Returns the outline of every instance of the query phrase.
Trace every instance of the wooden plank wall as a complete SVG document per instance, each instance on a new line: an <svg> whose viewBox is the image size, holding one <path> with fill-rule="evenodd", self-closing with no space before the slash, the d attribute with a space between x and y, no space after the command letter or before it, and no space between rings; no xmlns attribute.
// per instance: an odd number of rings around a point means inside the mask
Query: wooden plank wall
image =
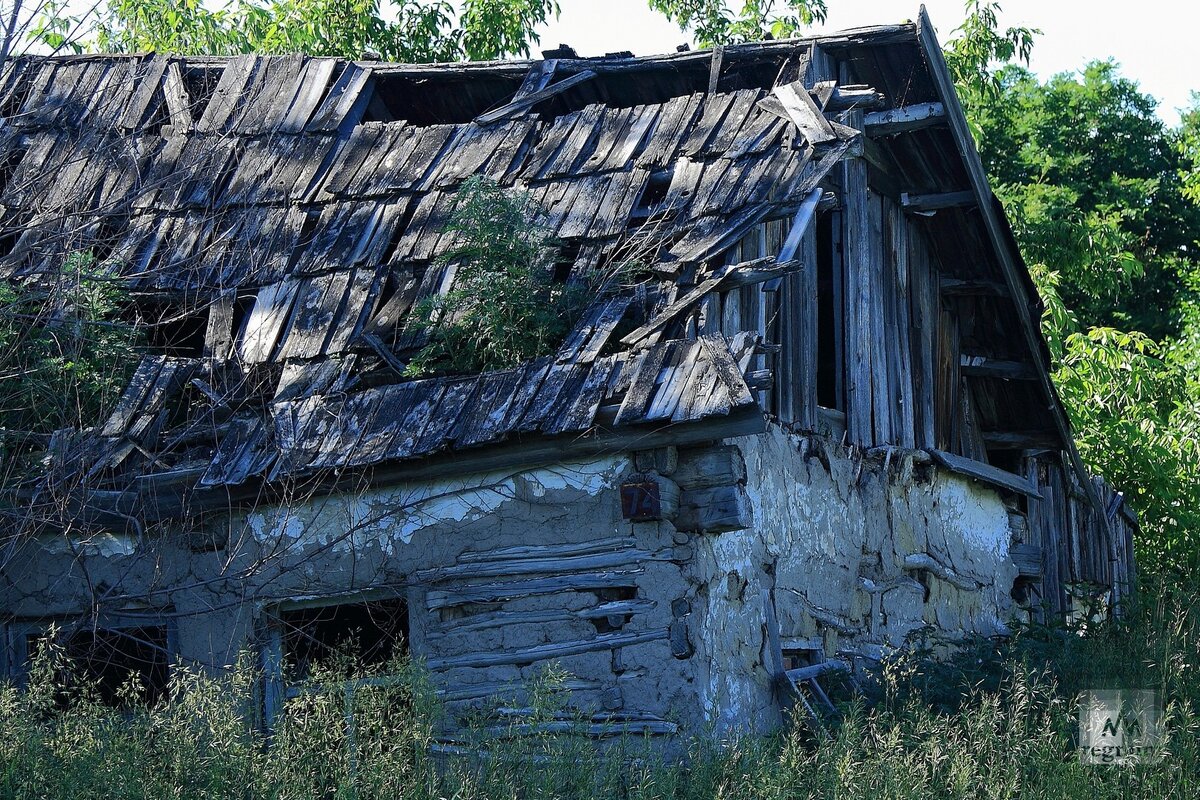
<svg viewBox="0 0 1200 800"><path fill-rule="evenodd" d="M1123 499L1099 477L1091 479L1105 509L1096 509L1075 480L1073 470L1063 467L1062 453L1031 455L1025 459L1025 476L1038 487L1042 500L1029 499L1026 532L1027 542L1042 549L1043 571L1033 603L1042 603L1049 614L1060 616L1080 609L1082 595L1109 588L1108 602L1117 606L1135 589L1136 573L1133 549L1134 522L1131 513L1123 508Z"/></svg>
<svg viewBox="0 0 1200 800"><path fill-rule="evenodd" d="M864 446L938 447L958 454L964 427L977 429L973 418L964 418L956 325L951 313L940 306L938 269L924 234L893 200L866 188L866 163L861 159L847 159L841 172L843 208L831 214L835 317L841 334L832 343L818 340L817 227L814 223L803 239L799 253L807 267L777 282L736 289L706 298L698 318L698 330L729 335L752 329L780 348L773 360L761 356L756 368L772 368L774 388L759 395L765 409L782 421L804 430L817 429L817 349L833 347L838 364L836 395L844 399L850 442ZM778 253L792 220L780 219L759 224L724 255L727 265ZM981 444L973 456L984 459Z"/></svg>

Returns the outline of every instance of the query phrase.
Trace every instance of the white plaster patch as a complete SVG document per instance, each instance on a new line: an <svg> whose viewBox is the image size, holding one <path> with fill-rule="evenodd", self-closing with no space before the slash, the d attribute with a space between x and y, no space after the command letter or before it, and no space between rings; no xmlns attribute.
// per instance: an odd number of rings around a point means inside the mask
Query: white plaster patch
<svg viewBox="0 0 1200 800"><path fill-rule="evenodd" d="M957 532L966 544L977 548L999 559L1005 557L1008 551L1009 531L1006 510L994 491L980 488L975 482L945 475L939 482L939 509L947 529Z"/></svg>
<svg viewBox="0 0 1200 800"><path fill-rule="evenodd" d="M594 497L614 484L616 477L627 467L627 458L609 457L583 462L572 462L520 472L490 472L443 480L401 485L357 495L339 495L322 498L294 508L276 508L250 513L247 523L258 542L284 538L319 546L331 545L334 550L359 548L372 543L382 548L387 555L392 555L398 543L408 544L417 532L432 525L476 520L493 513L506 503L544 497L551 491L572 489Z"/></svg>
<svg viewBox="0 0 1200 800"><path fill-rule="evenodd" d="M73 538L69 541L65 536L47 536L39 539L39 544L47 553L73 555L78 554L91 557L103 557L132 556L137 551L137 539L133 536L101 532L95 532L83 538Z"/></svg>

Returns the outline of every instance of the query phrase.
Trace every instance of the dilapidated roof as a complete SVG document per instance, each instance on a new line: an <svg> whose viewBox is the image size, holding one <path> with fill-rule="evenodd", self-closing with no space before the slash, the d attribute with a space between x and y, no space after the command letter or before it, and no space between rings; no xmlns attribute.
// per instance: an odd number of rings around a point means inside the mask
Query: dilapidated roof
<svg viewBox="0 0 1200 800"><path fill-rule="evenodd" d="M72 252L92 252L101 270L128 290L137 308L158 313L153 343L112 416L93 430L56 437L52 455L70 473L143 515L146 492L128 485L237 494L272 480L387 464L420 463L501 442L602 444L604 435L649 444L667 427L706 439L761 429L759 336L702 333L692 312L706 293L775 279L799 267L787 254L727 264L730 248L766 220L788 220L838 200L817 186L848 152L888 160L913 195L961 189L971 176L947 131L921 131L865 144L862 132L838 122L847 110L875 110L875 125L907 129L887 111L938 103L943 96L912 23L822 37L645 58L617 57L444 65L401 65L300 57L181 58L161 55L28 58L8 62L0 79L0 278L34 284L54 274ZM406 322L416 303L449 288L453 278L437 258L452 242L446 227L458 187L479 173L532 196L563 249L555 277L571 283L635 255L654 279L622 296L598 298L557 353L511 370L465 377L405 378L400 367L424 341ZM1017 292L978 293L967 336L990 358L1027 357L1031 340L1013 334L1037 319L1036 297L1023 274ZM954 208L930 222L950 244L979 255L951 267L959 280L1001 284L1007 278L971 208ZM1036 384L998 387L994 414L1047 404ZM821 49L837 55L844 81L812 81L808 67Z"/></svg>

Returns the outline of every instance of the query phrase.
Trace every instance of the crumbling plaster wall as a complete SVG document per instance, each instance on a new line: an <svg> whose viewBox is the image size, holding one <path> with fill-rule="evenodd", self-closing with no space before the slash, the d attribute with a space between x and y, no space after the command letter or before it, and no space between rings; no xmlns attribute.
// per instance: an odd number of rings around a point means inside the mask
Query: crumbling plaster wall
<svg viewBox="0 0 1200 800"><path fill-rule="evenodd" d="M633 523L622 518L618 487L625 479L646 477L628 457L601 458L549 467L392 486L243 511L211 521L204 530L166 532L154 541L103 535L68 548L61 539L44 540L4 574L5 607L18 616L79 615L90 609L96 588L113 587L149 608L173 608L181 656L218 668L255 640L265 608L278 601L382 590L404 595L409 601L412 650L428 659L448 697L469 705L535 676L550 657L570 673L575 704L597 711L649 713L693 729L771 729L781 722L767 664L766 603L773 603L784 647L821 648L827 657L879 657L926 623L948 631L1003 631L1015 569L1008 558L1008 510L994 491L899 455L887 460L855 457L825 440L793 435L774 427L766 434L734 440L746 463L749 528L721 533L680 533L670 521ZM596 610L634 599L633 607L597 622ZM487 594L480 603L453 600L463 591ZM529 589L547 576L565 585Z"/></svg>
<svg viewBox="0 0 1200 800"><path fill-rule="evenodd" d="M703 536L698 540L695 576L706 587L697 616L701 701L709 720L719 727L772 729L781 721L769 674L771 660L764 623L767 602L774 602L783 649L822 649L825 656L870 664L904 643L907 634L928 624L950 634L1004 632L1013 604L1009 593L1017 572L1007 554L1011 537L1008 511L996 491L913 460L913 454L855 456L827 440L792 435L773 425L767 434L734 440L745 457L753 521L750 530Z"/></svg>
<svg viewBox="0 0 1200 800"><path fill-rule="evenodd" d="M266 609L276 603L341 595L352 601L356 592L392 592L409 600L411 648L436 670L435 680L460 702L477 702L501 685L531 680L546 664L521 659L520 654L565 644L569 647L554 659L571 674L575 701L583 707L613 711L636 710L684 721L696 708L689 661L673 657L669 639L674 602L691 590L683 569L691 554L668 522L632 523L622 518L617 486L634 468L628 455L371 489L236 512L213 519L196 531L164 530L142 539L104 534L68 544L62 536L35 542L4 573L0 595L9 613L26 618L86 616L98 593L128 598L106 607L169 609L183 659L214 668L233 663L239 649L255 643ZM630 613L614 614L597 625L589 614L631 593L641 600ZM434 604L432 596L493 589L496 602ZM506 588L548 577L565 581L561 587ZM507 657L506 663L480 664L493 656Z"/></svg>

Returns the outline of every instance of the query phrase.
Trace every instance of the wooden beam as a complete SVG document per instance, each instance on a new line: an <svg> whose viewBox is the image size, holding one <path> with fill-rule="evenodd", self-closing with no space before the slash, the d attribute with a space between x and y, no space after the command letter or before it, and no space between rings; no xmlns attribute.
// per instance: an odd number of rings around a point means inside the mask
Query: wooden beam
<svg viewBox="0 0 1200 800"><path fill-rule="evenodd" d="M569 89L578 84L596 77L596 72L589 70L584 70L535 92L516 98L508 104L482 114L475 119L475 123L479 125L489 125L522 113L538 103Z"/></svg>
<svg viewBox="0 0 1200 800"><path fill-rule="evenodd" d="M1003 360L976 355L962 354L960 358L961 373L966 376L977 377L1003 378L1013 380L1037 380L1037 370L1034 365L1027 362Z"/></svg>
<svg viewBox="0 0 1200 800"><path fill-rule="evenodd" d="M850 159L843 162L842 186L845 209L842 217L843 229L842 234L845 283L845 385L848 434L851 443L868 446L874 444L872 421L872 348L885 345L871 339L872 316L881 312L874 302L871 279L872 265L870 218L867 194L867 167L863 159Z"/></svg>
<svg viewBox="0 0 1200 800"><path fill-rule="evenodd" d="M1032 483L1023 477L982 462L960 456L936 449L930 449L929 452L937 463L951 471L990 485L1037 499L1043 499Z"/></svg>
<svg viewBox="0 0 1200 800"><path fill-rule="evenodd" d="M1003 297L1008 296L1008 288L1005 284L998 281L942 277L939 283L939 290L943 296L973 296L977 295Z"/></svg>
<svg viewBox="0 0 1200 800"><path fill-rule="evenodd" d="M731 486L720 486L683 492L680 499L680 509L673 522L675 530L708 533L726 532L748 528L752 523L751 501L744 488L739 483Z"/></svg>
<svg viewBox="0 0 1200 800"><path fill-rule="evenodd" d="M826 112L836 112L854 109L861 110L882 108L885 102L885 97L870 86L836 86L824 107Z"/></svg>
<svg viewBox="0 0 1200 800"><path fill-rule="evenodd" d="M944 107L941 102L928 102L867 113L863 116L866 135L875 137L899 134L946 124L946 115Z"/></svg>
<svg viewBox="0 0 1200 800"><path fill-rule="evenodd" d="M1058 450L1063 448L1063 443L1058 435L1052 431L986 431L981 434L987 449L1008 450Z"/></svg>
<svg viewBox="0 0 1200 800"><path fill-rule="evenodd" d="M902 206L905 211L918 213L923 212L930 212L942 209L967 207L976 205L977 201L974 191L961 191L933 194L918 194L902 193L900 197Z"/></svg>

